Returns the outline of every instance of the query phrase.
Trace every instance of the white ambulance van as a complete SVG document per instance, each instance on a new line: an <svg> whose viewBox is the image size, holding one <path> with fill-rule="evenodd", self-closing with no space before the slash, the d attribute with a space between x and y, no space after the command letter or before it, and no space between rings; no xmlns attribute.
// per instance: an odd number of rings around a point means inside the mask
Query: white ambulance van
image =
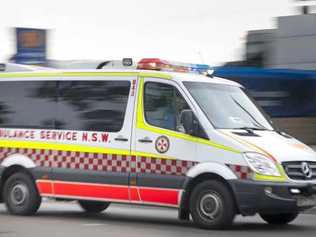
<svg viewBox="0 0 316 237"><path fill-rule="evenodd" d="M269 224L286 224L294 220L299 213L316 205L316 155L314 151L294 138L274 128L269 119L247 94L243 86L227 80L191 73L182 73L190 69L182 65L173 65L158 59L143 59L138 65L138 70L44 71L34 72L0 73L0 191L2 199L10 213L18 215L30 215L36 213L43 197L72 200L76 200L85 211L94 213L103 211L112 203L140 204L178 208L180 219L192 219L199 227L208 229L221 228L231 225L236 215L248 216L258 213Z"/></svg>

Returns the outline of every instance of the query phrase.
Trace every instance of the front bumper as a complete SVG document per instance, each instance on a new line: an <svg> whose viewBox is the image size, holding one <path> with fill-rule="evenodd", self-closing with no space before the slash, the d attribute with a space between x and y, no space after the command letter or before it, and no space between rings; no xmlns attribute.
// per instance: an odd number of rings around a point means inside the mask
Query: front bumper
<svg viewBox="0 0 316 237"><path fill-rule="evenodd" d="M240 214L245 215L252 215L259 213L271 214L297 212L305 210L314 206L312 204L300 205L298 199L311 199L316 197L316 184L304 183L287 183L265 182L252 181L240 180L231 180L230 184L233 191L236 199L236 203ZM293 190L299 190L299 193L293 194Z"/></svg>

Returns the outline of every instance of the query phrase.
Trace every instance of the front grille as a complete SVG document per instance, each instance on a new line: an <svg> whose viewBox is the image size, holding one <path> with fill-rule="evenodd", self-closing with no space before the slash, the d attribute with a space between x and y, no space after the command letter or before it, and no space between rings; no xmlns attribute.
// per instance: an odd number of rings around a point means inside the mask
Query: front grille
<svg viewBox="0 0 316 237"><path fill-rule="evenodd" d="M316 162L304 161L292 161L290 162L283 162L282 165L286 172L289 178L293 179L294 180L312 180L316 179ZM307 177L307 175L303 173L302 165L303 163L307 163L312 173L312 175L311 177Z"/></svg>

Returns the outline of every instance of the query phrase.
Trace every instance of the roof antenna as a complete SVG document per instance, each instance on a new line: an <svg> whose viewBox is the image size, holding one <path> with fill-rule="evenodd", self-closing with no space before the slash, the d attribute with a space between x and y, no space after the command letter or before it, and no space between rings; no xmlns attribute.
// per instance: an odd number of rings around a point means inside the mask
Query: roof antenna
<svg viewBox="0 0 316 237"><path fill-rule="evenodd" d="M111 62L112 61L106 61L102 62L98 65L96 69L101 69L105 66Z"/></svg>

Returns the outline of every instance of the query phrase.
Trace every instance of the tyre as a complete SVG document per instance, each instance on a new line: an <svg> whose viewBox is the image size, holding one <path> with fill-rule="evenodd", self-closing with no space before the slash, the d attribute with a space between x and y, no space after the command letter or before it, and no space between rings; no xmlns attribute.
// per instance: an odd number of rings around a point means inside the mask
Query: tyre
<svg viewBox="0 0 316 237"><path fill-rule="evenodd" d="M85 211L89 213L99 213L107 209L110 204L109 202L102 202L90 201L86 201L80 200L78 202L81 208Z"/></svg>
<svg viewBox="0 0 316 237"><path fill-rule="evenodd" d="M11 214L20 215L32 215L36 213L41 203L41 198L38 193L36 186L32 178L28 174L19 172L14 174L8 178L4 184L3 195L3 199L8 210Z"/></svg>
<svg viewBox="0 0 316 237"><path fill-rule="evenodd" d="M215 180L211 180L209 181L205 181L197 185L193 190L190 197L190 212L193 220L198 227L205 229L222 229L231 226L233 221L236 214L236 209L234 199L230 191L226 185L222 182Z"/></svg>
<svg viewBox="0 0 316 237"><path fill-rule="evenodd" d="M269 224L280 225L285 225L291 222L297 218L298 214L297 212L293 213L289 213L273 214L260 214L260 217Z"/></svg>

